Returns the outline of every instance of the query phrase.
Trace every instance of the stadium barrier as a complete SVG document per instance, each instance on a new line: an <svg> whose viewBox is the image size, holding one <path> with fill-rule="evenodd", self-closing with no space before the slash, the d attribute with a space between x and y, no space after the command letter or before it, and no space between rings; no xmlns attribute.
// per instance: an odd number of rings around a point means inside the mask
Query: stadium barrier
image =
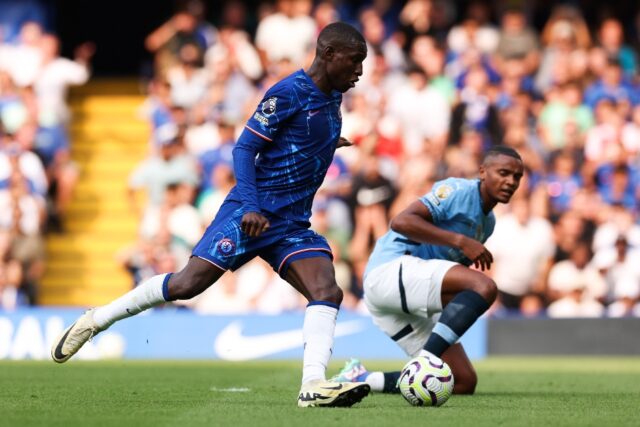
<svg viewBox="0 0 640 427"><path fill-rule="evenodd" d="M590 319L549 319L539 318L533 319L512 318L508 319L488 319L488 354L497 355L640 355L640 318L631 318L609 319L604 318Z"/></svg>
<svg viewBox="0 0 640 427"><path fill-rule="evenodd" d="M304 314L299 312L276 315L206 316L185 310L161 309L146 312L134 318L121 321L86 344L73 359L90 360L115 358L138 359L220 359L237 361L259 359L300 359L302 355L302 328ZM34 308L0 313L0 359L20 360L25 359L48 360L50 346L60 333L82 313L80 309ZM373 324L370 317L341 310L338 319L333 357L340 360L355 356L364 359L405 359L404 353ZM485 358L487 346L486 320L481 318L464 337L462 341L472 359Z"/></svg>

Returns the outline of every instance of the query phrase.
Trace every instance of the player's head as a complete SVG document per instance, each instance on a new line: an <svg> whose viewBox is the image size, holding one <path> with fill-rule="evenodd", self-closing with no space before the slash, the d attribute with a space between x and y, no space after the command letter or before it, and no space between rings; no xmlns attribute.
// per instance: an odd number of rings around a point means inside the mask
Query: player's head
<svg viewBox="0 0 640 427"><path fill-rule="evenodd" d="M524 172L524 167L522 159L518 152L512 148L504 146L494 146L487 151L480 167L481 191L484 201L491 204L500 203L508 203L515 192L518 188Z"/></svg>
<svg viewBox="0 0 640 427"><path fill-rule="evenodd" d="M345 92L349 89L355 86L355 83L362 74L362 63L367 55L367 49L365 40L361 33L354 27L344 22L336 22L326 26L320 33L317 40L316 54L316 58L320 58L324 66L327 80L332 90L337 90L341 92Z"/></svg>

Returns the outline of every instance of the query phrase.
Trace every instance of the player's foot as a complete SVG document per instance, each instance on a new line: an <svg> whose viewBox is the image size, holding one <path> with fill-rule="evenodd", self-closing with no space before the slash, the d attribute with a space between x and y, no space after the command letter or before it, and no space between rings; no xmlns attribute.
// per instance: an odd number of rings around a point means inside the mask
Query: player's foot
<svg viewBox="0 0 640 427"><path fill-rule="evenodd" d="M303 384L298 398L298 407L349 407L361 401L370 391L370 386L365 383L324 381L320 380L315 380Z"/></svg>
<svg viewBox="0 0 640 427"><path fill-rule="evenodd" d="M67 361L72 356L89 340L102 330L97 326L93 320L94 308L84 313L77 321L67 328L57 340L53 344L51 350L51 356L54 361L58 363L62 363Z"/></svg>
<svg viewBox="0 0 640 427"><path fill-rule="evenodd" d="M364 382L366 379L369 373L362 363L357 359L353 358L346 362L342 370L336 375L330 379L330 381L339 382Z"/></svg>

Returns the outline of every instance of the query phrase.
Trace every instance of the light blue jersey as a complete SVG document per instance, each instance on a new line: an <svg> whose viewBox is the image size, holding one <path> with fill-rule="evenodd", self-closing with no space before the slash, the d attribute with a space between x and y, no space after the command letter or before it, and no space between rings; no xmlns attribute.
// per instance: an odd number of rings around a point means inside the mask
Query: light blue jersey
<svg viewBox="0 0 640 427"><path fill-rule="evenodd" d="M495 217L493 213L484 214L482 207L482 202L479 189L480 181L476 179L449 178L435 183L431 191L419 199L430 211L435 225L445 230L465 235L483 243L487 240L493 232L495 225ZM472 263L460 250L450 247L416 242L397 232L390 230L377 241L373 252L369 259L365 272L365 276L376 267L403 255L412 255L426 260L433 259L441 259L448 260L468 266Z"/></svg>

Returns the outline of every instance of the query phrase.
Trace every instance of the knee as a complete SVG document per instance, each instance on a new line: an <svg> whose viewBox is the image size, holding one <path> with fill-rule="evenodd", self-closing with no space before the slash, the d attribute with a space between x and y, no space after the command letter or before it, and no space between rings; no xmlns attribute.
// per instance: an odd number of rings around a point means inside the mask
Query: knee
<svg viewBox="0 0 640 427"><path fill-rule="evenodd" d="M205 279L202 275L190 274L183 272L176 273L172 275L169 281L168 286L170 300L188 300L198 295L208 287L211 283L205 283Z"/></svg>
<svg viewBox="0 0 640 427"><path fill-rule="evenodd" d="M319 284L312 289L310 293L310 301L325 301L340 305L343 299L343 292L334 280L329 280Z"/></svg>
<svg viewBox="0 0 640 427"><path fill-rule="evenodd" d="M486 276L482 275L474 282L472 290L478 293L484 299L491 305L497 298L498 289L496 283L490 278Z"/></svg>

